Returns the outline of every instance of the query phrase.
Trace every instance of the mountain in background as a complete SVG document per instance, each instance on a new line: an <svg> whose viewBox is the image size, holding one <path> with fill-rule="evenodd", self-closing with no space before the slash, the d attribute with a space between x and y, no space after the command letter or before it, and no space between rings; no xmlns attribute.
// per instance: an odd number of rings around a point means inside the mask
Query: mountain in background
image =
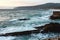
<svg viewBox="0 0 60 40"><path fill-rule="evenodd" d="M40 9L60 9L60 3L47 3L45 4L33 6L25 6L13 8L16 9L25 10L29 10Z"/></svg>

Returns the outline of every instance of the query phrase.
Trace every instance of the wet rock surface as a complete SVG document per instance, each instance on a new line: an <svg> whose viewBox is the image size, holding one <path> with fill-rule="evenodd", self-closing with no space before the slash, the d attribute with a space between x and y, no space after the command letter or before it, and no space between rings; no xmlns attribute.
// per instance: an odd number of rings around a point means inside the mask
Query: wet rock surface
<svg viewBox="0 0 60 40"><path fill-rule="evenodd" d="M33 33L40 33L40 31L38 30L30 30L32 31L27 31L19 32L15 32L3 34L0 34L0 36L16 36L25 35L29 35Z"/></svg>
<svg viewBox="0 0 60 40"><path fill-rule="evenodd" d="M55 20L56 19L60 19L60 12L58 11L54 11L52 16L50 16L50 19Z"/></svg>
<svg viewBox="0 0 60 40"><path fill-rule="evenodd" d="M51 23L49 24L45 24L47 25L43 26L43 31L40 33L45 33L49 32L60 33L60 24L58 23Z"/></svg>

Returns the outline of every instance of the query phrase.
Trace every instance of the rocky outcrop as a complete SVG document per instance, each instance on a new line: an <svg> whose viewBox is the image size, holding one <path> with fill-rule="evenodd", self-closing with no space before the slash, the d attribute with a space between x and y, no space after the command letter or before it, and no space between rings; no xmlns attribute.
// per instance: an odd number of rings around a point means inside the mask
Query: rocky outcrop
<svg viewBox="0 0 60 40"><path fill-rule="evenodd" d="M28 31L29 30L25 31L19 32L14 32L10 33L0 34L0 36L16 36L25 35L29 35L33 33L40 33L40 30L32 30Z"/></svg>
<svg viewBox="0 0 60 40"><path fill-rule="evenodd" d="M50 19L55 20L56 19L60 19L60 12L58 11L54 11L52 16L50 16Z"/></svg>
<svg viewBox="0 0 60 40"><path fill-rule="evenodd" d="M58 23L49 23L51 24L46 24L45 27L44 25L42 29L44 30L40 32L42 33L46 33L51 32L57 33L58 31L60 34L60 24Z"/></svg>
<svg viewBox="0 0 60 40"><path fill-rule="evenodd" d="M16 36L25 35L29 35L33 33L45 33L52 32L56 33L59 32L60 34L60 24L58 23L51 23L47 24L43 26L33 27L38 30L33 30L27 31L29 30L20 32L14 32L10 33L0 34L0 36Z"/></svg>

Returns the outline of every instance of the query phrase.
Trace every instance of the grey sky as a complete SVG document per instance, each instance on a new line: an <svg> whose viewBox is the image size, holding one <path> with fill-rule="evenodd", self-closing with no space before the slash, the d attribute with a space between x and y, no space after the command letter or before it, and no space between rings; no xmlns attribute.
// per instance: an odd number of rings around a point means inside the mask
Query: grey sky
<svg viewBox="0 0 60 40"><path fill-rule="evenodd" d="M47 3L51 2L49 3L60 3L60 0L0 0L0 8L6 7L10 7L23 6L29 6L41 4Z"/></svg>

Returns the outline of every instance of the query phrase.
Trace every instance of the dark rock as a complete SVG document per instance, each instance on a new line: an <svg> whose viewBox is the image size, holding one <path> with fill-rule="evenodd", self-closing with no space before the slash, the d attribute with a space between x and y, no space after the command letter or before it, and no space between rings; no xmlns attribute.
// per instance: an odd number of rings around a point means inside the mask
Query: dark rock
<svg viewBox="0 0 60 40"><path fill-rule="evenodd" d="M49 32L60 33L60 24L58 23L51 23L49 24L45 24L47 25L43 26L43 31L40 33L45 33Z"/></svg>
<svg viewBox="0 0 60 40"><path fill-rule="evenodd" d="M52 16L50 16L50 19L55 20L56 19L60 19L60 11L54 11Z"/></svg>
<svg viewBox="0 0 60 40"><path fill-rule="evenodd" d="M35 28L36 28L36 29L41 31L44 27L45 26L41 26L37 27L33 27Z"/></svg>
<svg viewBox="0 0 60 40"><path fill-rule="evenodd" d="M39 33L41 31L39 30L30 30L32 31L27 31L19 32L15 32L3 34L0 34L0 36L17 36L24 35L28 35L34 33Z"/></svg>
<svg viewBox="0 0 60 40"><path fill-rule="evenodd" d="M31 20L29 18L26 18L22 19L18 19L19 21L26 20Z"/></svg>

